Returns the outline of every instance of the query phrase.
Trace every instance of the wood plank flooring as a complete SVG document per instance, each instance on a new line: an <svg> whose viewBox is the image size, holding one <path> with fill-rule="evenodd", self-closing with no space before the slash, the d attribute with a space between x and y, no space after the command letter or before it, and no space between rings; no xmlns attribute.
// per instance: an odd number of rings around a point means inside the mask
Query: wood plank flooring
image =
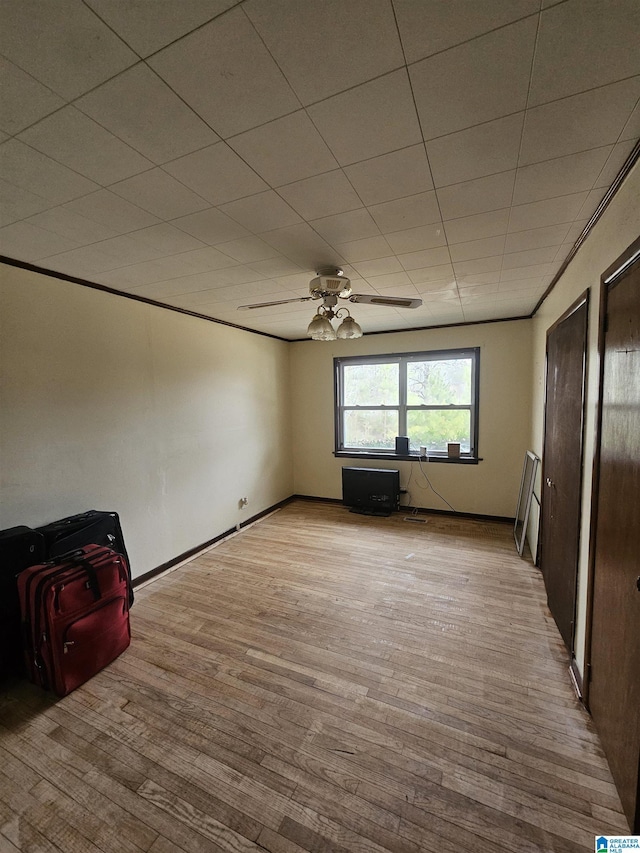
<svg viewBox="0 0 640 853"><path fill-rule="evenodd" d="M132 614L132 646L119 660L71 695L58 701L25 682L5 684L0 695L0 850L75 853L241 853L266 850L272 853L454 853L490 850L505 853L593 851L594 835L629 832L594 728L570 687L563 644L547 610L541 577L531 563L516 556L510 525L428 516L425 524L405 521L401 513L385 519L353 515L341 506L297 501L138 591Z"/></svg>

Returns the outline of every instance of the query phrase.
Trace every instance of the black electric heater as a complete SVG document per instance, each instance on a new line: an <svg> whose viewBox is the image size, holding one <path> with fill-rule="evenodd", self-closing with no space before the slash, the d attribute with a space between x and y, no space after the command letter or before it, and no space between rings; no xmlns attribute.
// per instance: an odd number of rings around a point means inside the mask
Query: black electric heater
<svg viewBox="0 0 640 853"><path fill-rule="evenodd" d="M352 512L369 515L382 516L388 516L399 508L400 488L400 475L398 469L380 469L349 467L342 467L343 502Z"/></svg>

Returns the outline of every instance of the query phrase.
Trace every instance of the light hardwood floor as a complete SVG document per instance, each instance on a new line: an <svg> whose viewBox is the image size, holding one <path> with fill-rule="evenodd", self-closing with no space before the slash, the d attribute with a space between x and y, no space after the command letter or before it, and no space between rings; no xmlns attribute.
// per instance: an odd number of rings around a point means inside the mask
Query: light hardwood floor
<svg viewBox="0 0 640 853"><path fill-rule="evenodd" d="M0 850L124 853L184 851L316 853L508 851L514 853L593 851L594 835L629 832L593 725L571 691L564 648L549 614L539 571L516 554L510 525L427 516L427 523L353 515L341 506L297 501L140 590L131 615L133 644L120 659L70 696L57 701L27 683L14 683L0 693Z"/></svg>

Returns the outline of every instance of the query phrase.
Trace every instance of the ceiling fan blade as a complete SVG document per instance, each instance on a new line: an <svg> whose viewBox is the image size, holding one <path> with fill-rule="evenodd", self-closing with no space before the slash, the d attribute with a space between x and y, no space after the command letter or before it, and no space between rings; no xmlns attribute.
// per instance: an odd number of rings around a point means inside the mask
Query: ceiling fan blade
<svg viewBox="0 0 640 853"><path fill-rule="evenodd" d="M310 296L302 297L261 303L239 306L237 310L245 310L280 305L289 303L309 301L314 298Z"/></svg>
<svg viewBox="0 0 640 853"><path fill-rule="evenodd" d="M422 299L418 298L409 298L384 296L367 294L353 294L349 297L349 301L355 303L380 305L393 307L408 308L416 308L422 306Z"/></svg>

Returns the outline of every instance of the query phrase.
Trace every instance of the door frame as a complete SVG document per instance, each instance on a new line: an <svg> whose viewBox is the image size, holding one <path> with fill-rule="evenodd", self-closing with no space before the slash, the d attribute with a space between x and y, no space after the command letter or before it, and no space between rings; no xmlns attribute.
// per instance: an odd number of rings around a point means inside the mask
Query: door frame
<svg viewBox="0 0 640 853"><path fill-rule="evenodd" d="M596 552L596 538L598 518L598 505L600 470L604 374L604 351L606 335L606 318L608 302L609 284L634 262L640 251L640 236L602 273L600 280L598 340L597 347L598 369L598 386L594 435L594 446L592 470L591 508L589 536L585 641L584 676L582 680L582 701L589 711L589 688L591 677L592 646L593 640L592 624L593 620Z"/></svg>
<svg viewBox="0 0 640 853"><path fill-rule="evenodd" d="M543 447L541 473L540 518L540 533L538 539L537 556L536 563L544 573L541 563L543 537L545 536L544 525L544 508L545 494L544 484L546 480L546 461L544 451L547 433L548 371L548 360L549 338L559 325L569 318L584 305L587 311L585 344L583 353L582 368L580 446L579 444L580 462L579 489L580 499L577 528L577 548L578 562L576 568L576 587L574 591L574 601L573 624L570 654L570 671L573 677L579 676L576 664L575 649L575 631L579 566L579 560L582 526L582 494L584 479L584 445L585 425L586 387L588 371L588 354L590 289L588 287L547 330L546 334L545 355L545 384L543 418Z"/></svg>

